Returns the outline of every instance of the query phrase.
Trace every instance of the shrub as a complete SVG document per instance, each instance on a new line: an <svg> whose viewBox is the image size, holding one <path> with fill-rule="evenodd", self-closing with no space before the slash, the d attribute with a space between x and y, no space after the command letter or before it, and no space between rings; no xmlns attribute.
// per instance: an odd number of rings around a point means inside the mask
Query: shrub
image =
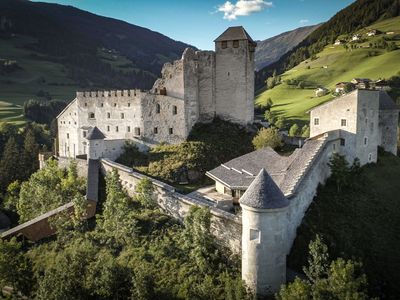
<svg viewBox="0 0 400 300"><path fill-rule="evenodd" d="M294 137L299 135L300 133L300 129L299 127L296 123L292 125L289 130L289 136L290 136Z"/></svg>
<svg viewBox="0 0 400 300"><path fill-rule="evenodd" d="M283 144L282 140L277 129L269 128L262 128L254 138L252 142L253 144L255 149L260 149L266 147L270 147L274 149L281 147Z"/></svg>

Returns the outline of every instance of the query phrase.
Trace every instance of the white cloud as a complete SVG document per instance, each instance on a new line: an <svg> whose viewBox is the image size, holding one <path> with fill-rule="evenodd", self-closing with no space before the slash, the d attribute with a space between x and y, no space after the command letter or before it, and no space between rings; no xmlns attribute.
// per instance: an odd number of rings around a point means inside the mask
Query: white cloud
<svg viewBox="0 0 400 300"><path fill-rule="evenodd" d="M223 19L231 20L235 20L239 16L247 16L253 13L261 11L264 9L273 5L272 2L268 2L263 0L238 0L234 5L231 1L227 1L223 4L219 6L217 11L225 13Z"/></svg>
<svg viewBox="0 0 400 300"><path fill-rule="evenodd" d="M304 24L309 23L309 20L307 19L302 19L298 22L301 24Z"/></svg>

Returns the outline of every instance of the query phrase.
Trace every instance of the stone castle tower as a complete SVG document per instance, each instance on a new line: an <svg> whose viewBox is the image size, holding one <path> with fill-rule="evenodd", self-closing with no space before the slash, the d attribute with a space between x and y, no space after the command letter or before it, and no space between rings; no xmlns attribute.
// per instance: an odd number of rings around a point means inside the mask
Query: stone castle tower
<svg viewBox="0 0 400 300"><path fill-rule="evenodd" d="M254 62L254 56L256 44L242 26L238 26L229 28L215 40L215 84L217 88L215 93L216 109L216 114L224 118L230 119L233 121L241 121L248 124L253 122L254 114L254 71L255 67Z"/></svg>
<svg viewBox="0 0 400 300"><path fill-rule="evenodd" d="M287 228L289 202L274 181L266 171L262 169L241 198L240 203L242 210L242 278L250 289L258 295L268 295L278 291L281 285L286 282L286 252L285 252L287 240L286 234Z"/></svg>

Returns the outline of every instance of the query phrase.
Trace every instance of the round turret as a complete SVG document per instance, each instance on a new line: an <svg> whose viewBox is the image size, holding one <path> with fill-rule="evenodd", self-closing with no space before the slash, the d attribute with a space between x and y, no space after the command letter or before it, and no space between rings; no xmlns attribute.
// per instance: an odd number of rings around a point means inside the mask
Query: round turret
<svg viewBox="0 0 400 300"><path fill-rule="evenodd" d="M88 141L88 145L89 147L88 152L87 159L98 159L102 157L103 156L104 148L104 140L105 136L95 125L89 132L86 138Z"/></svg>
<svg viewBox="0 0 400 300"><path fill-rule="evenodd" d="M267 295L277 292L286 279L286 251L287 210L289 202L276 184L266 171L262 169L241 198L240 203L242 210L242 278L250 289L258 295Z"/></svg>

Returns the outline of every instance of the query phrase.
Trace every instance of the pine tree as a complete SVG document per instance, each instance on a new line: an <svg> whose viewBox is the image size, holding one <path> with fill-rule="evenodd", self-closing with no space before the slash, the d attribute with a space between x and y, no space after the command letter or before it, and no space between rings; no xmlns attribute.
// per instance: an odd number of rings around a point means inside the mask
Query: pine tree
<svg viewBox="0 0 400 300"><path fill-rule="evenodd" d="M5 146L2 158L0 162L0 184L1 192L4 192L10 183L20 178L21 178L21 169L19 163L19 154L18 145L15 139L12 135L8 140Z"/></svg>
<svg viewBox="0 0 400 300"><path fill-rule="evenodd" d="M25 135L24 146L24 148L21 155L21 164L23 167L24 179L26 179L39 168L38 157L39 152L39 148L37 144L33 130L30 128L28 128Z"/></svg>

